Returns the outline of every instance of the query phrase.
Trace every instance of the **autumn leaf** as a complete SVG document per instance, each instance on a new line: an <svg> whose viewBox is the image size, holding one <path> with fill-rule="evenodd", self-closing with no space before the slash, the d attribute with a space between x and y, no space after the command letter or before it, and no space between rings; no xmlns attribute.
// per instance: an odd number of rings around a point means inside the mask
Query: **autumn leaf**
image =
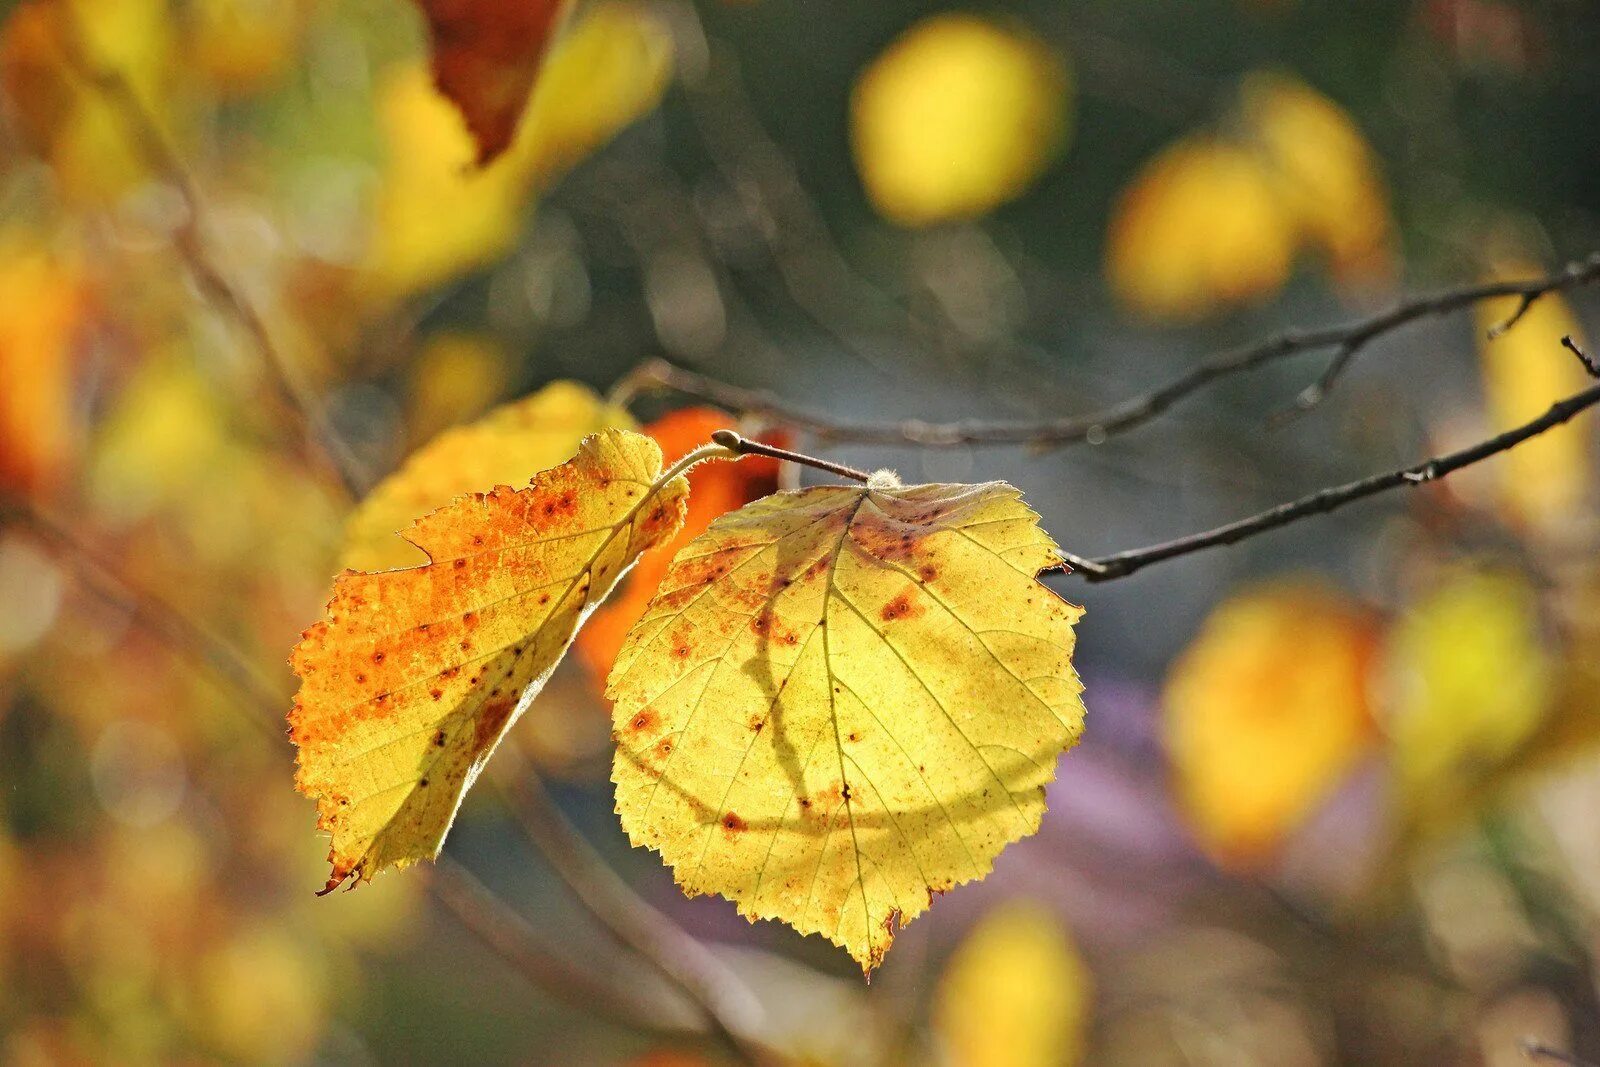
<svg viewBox="0 0 1600 1067"><path fill-rule="evenodd" d="M444 432L409 457L403 466L373 489L347 520L343 566L365 572L424 563L426 556L397 533L414 519L464 494L493 485L521 484L537 471L554 466L569 457L587 435L610 427L629 429L635 424L625 410L604 402L590 387L570 381L556 381L522 400L503 405L476 422Z"/></svg>
<svg viewBox="0 0 1600 1067"><path fill-rule="evenodd" d="M330 889L352 876L368 881L378 870L436 856L464 793L522 707L538 693L586 616L642 552L672 536L682 519L687 483L680 477L651 493L661 471L661 452L652 440L628 431L604 430L585 439L575 459L539 474L528 488L473 493L416 521L405 536L429 557L425 566L370 574L346 570L336 581L325 619L306 631L290 662L302 683L290 716L290 737L299 747L298 788L318 801L319 827L332 833Z"/></svg>
<svg viewBox="0 0 1600 1067"><path fill-rule="evenodd" d="M1378 637L1373 620L1362 609L1330 590L1306 583L1278 583L1239 594L1218 607L1171 669L1164 693L1165 732L1179 801L1202 844L1220 863L1247 870L1266 860L1285 836L1300 826L1374 742L1374 727L1369 686Z"/></svg>
<svg viewBox="0 0 1600 1067"><path fill-rule="evenodd" d="M477 145L476 160L481 167L509 148L546 53L567 5L566 0L417 0L426 18L433 45L433 75L439 90L457 106Z"/></svg>
<svg viewBox="0 0 1600 1067"><path fill-rule="evenodd" d="M882 214L901 225L918 226L982 215L1021 194L1055 157L1066 139L1072 88L1068 69L1062 57L1031 34L966 14L944 14L931 17L911 28L868 67L855 86L851 102L851 140L856 162L869 197Z"/></svg>
<svg viewBox="0 0 1600 1067"><path fill-rule="evenodd" d="M1035 578L1062 558L1016 490L1005 484L900 486L876 479L872 487L818 487L776 494L719 519L676 558L650 608L629 636L609 679L618 749L613 766L619 816L634 844L659 850L687 894L721 893L750 918L776 918L845 947L868 973L880 963L898 927L927 909L936 894L985 875L1005 845L1037 830L1058 757L1082 733L1083 711L1071 658L1079 609L1061 600Z"/></svg>
<svg viewBox="0 0 1600 1067"><path fill-rule="evenodd" d="M631 572L621 592L596 611L577 638L576 653L596 676L603 679L609 672L630 630L644 613L676 553L701 534L719 516L777 490L779 465L776 459L751 454L735 462L709 462L696 467L688 475L691 490L685 522L674 539L646 553ZM673 411L642 429L660 444L669 463L704 443L712 433L736 421L723 411L707 407L689 407ZM761 440L785 447L784 435L768 435Z"/></svg>
<svg viewBox="0 0 1600 1067"><path fill-rule="evenodd" d="M1066 1067L1083 1061L1093 996L1092 977L1061 921L1041 903L1023 901L1005 903L983 917L953 954L940 980L934 1010L934 1028L953 1067Z"/></svg>

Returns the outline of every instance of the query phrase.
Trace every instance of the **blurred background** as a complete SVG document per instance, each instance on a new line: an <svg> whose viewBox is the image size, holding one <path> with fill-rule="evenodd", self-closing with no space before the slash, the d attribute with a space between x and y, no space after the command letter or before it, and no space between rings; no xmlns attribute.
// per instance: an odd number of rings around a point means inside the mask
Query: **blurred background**
<svg viewBox="0 0 1600 1067"><path fill-rule="evenodd" d="M430 85L422 19L406 0L6 0L0 6L0 1060L9 1063L721 1063L728 1057L666 985L584 913L487 784L469 795L447 846L454 881L421 867L321 900L326 845L292 783L287 652L325 603L353 502L439 433L522 397L539 426L643 425L679 453L736 418L630 371L655 358L842 420L1045 419L1095 410L1168 380L1206 356L1288 329L1343 323L1443 286L1544 276L1600 250L1600 20L1582 0L1029 2L1000 5L589 0L549 58L514 148L481 172L460 118ZM684 900L654 856L630 850L611 810L609 718L599 679L657 569L646 562L515 731L561 808L626 883L707 946L761 1005L769 1038L810 1063L1235 1065L1600 1063L1600 686L1595 425L1583 419L1448 480L1095 587L1059 574L1049 583L1087 608L1077 656L1090 716L1085 742L1063 759L1042 830L905 930L869 987L844 953L713 900ZM1089 556L1173 538L1358 475L1410 463L1528 420L1587 381L1559 338L1595 336L1600 299L1580 286L1542 298L1498 340L1486 336L1518 303L1492 300L1378 337L1313 411L1277 418L1327 365L1308 353L1224 381L1133 434L1070 448L864 446L821 441L773 416L744 423L820 454L919 480L1012 480L1066 549ZM697 523L798 473L725 466L696 487ZM461 901L473 877L526 921L536 941L519 957ZM515 483L571 453L571 441L483 476ZM643 1020L613 1006L643 996L662 1008Z"/></svg>

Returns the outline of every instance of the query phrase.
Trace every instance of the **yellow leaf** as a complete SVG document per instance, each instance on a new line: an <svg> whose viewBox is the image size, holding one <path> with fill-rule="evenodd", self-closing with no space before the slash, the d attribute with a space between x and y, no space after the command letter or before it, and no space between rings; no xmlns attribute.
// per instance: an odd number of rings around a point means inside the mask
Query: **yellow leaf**
<svg viewBox="0 0 1600 1067"><path fill-rule="evenodd" d="M844 946L868 973L881 962L897 928L927 909L936 893L984 876L1003 846L1037 830L1058 758L1082 733L1081 687L1072 668L1073 625L1082 613L1036 581L1036 573L1060 563L1060 554L1013 487L995 481L980 485L819 487L774 495L723 516L680 553L617 658L609 683L618 748L613 768L619 816L634 844L659 850L687 894L721 893L750 918L775 918Z"/></svg>
<svg viewBox="0 0 1600 1067"><path fill-rule="evenodd" d="M948 964L940 982L934 1010L934 1027L953 1067L1069 1067L1083 1060L1092 999L1092 976L1078 954L1066 929L1053 913L1038 903L1006 903L987 914L965 939Z"/></svg>
<svg viewBox="0 0 1600 1067"><path fill-rule="evenodd" d="M923 20L887 48L862 74L851 95L852 147L867 193L880 213L901 225L916 226L981 215L1020 195L1056 156L1066 140L1072 92L1069 71L1062 57L1033 35L969 15L943 14Z"/></svg>
<svg viewBox="0 0 1600 1067"><path fill-rule="evenodd" d="M249 95L269 87L284 75L297 52L314 0L190 0L185 9L187 19L186 66L203 79L212 92L224 97Z"/></svg>
<svg viewBox="0 0 1600 1067"><path fill-rule="evenodd" d="M1571 335L1581 346L1583 334L1562 296L1551 293L1534 303L1511 330L1492 340L1486 336L1491 328L1507 319L1519 306L1515 296L1477 304L1482 371L1490 422L1496 432L1524 423L1543 413L1553 403L1585 387L1589 380L1579 362L1561 346L1561 337ZM1590 499L1594 474L1590 456L1590 439L1585 424L1557 427L1523 443L1494 462L1500 497L1510 520L1534 532L1553 532L1571 524ZM1525 278L1541 273L1530 266L1509 264L1496 275L1505 278Z"/></svg>
<svg viewBox="0 0 1600 1067"><path fill-rule="evenodd" d="M1137 174L1115 208L1108 237L1107 272L1113 291L1128 307L1150 318L1181 321L1198 318L1221 306L1253 301L1274 294L1288 277L1296 242L1295 218L1286 210L1269 174L1252 152L1211 138L1194 137L1168 147Z"/></svg>
<svg viewBox="0 0 1600 1067"><path fill-rule="evenodd" d="M560 380L521 400L501 406L472 424L448 430L412 454L400 469L377 485L353 512L346 526L343 566L368 571L418 565L427 557L397 533L416 518L464 494L488 486L523 483L535 472L553 466L570 456L587 435L608 428L632 429L633 421L625 410L607 404L586 385Z"/></svg>
<svg viewBox="0 0 1600 1067"><path fill-rule="evenodd" d="M661 472L661 452L653 440L627 431L606 430L586 438L576 458L537 476L529 488L473 493L418 520L405 534L431 561L422 567L371 574L347 571L336 579L326 618L308 630L290 660L302 683L289 718L291 739L299 746L298 788L318 802L319 826L331 833L329 890L352 875L367 881L381 869L435 857L464 794L519 711L538 693L586 616L642 552L671 537L682 520L688 484L681 477L650 493Z"/></svg>
<svg viewBox="0 0 1600 1067"><path fill-rule="evenodd" d="M578 161L657 104L671 69L671 40L666 30L642 10L623 3L598 4L561 38L546 61L511 149L485 167L475 166L477 147L453 106L435 90L421 62L400 68L380 90L380 117L388 150L376 200L366 267L370 289L379 298L397 298L489 264L508 251L516 239L532 191L548 185Z"/></svg>
<svg viewBox="0 0 1600 1067"><path fill-rule="evenodd" d="M1263 154L1269 175L1306 238L1319 247L1328 258L1335 277L1344 283L1379 283L1389 280L1393 272L1392 229L1385 190L1374 154L1350 116L1330 100L1295 79L1284 74L1257 73L1247 77L1242 90L1243 112L1253 147Z"/></svg>
<svg viewBox="0 0 1600 1067"><path fill-rule="evenodd" d="M1387 722L1401 798L1414 819L1450 813L1472 786L1506 761L1535 733L1549 712L1554 694L1554 665L1539 623L1537 594L1523 577L1507 571L1460 569L1448 575L1401 616L1389 639L1385 665L1393 708Z"/></svg>
<svg viewBox="0 0 1600 1067"><path fill-rule="evenodd" d="M505 390L512 361L504 346L490 336L461 332L445 331L429 336L409 365L407 426L414 439L428 439L450 426L481 415Z"/></svg>
<svg viewBox="0 0 1600 1067"><path fill-rule="evenodd" d="M1170 671L1164 694L1165 731L1179 802L1204 847L1224 864L1247 867L1262 860L1311 814L1369 747L1373 735L1368 676L1377 637L1367 614L1334 592L1308 584L1276 584L1238 595L1218 607Z"/></svg>

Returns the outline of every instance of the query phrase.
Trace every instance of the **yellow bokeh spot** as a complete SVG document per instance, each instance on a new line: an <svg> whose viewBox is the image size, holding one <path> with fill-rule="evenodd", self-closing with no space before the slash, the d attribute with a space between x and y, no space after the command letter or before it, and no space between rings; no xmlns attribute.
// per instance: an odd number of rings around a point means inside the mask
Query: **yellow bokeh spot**
<svg viewBox="0 0 1600 1067"><path fill-rule="evenodd" d="M1083 1060L1093 995L1092 977L1060 919L1042 905L1031 902L1011 902L994 909L979 922L951 958L939 984L934 1011L934 1028L952 1067L1069 1067Z"/></svg>
<svg viewBox="0 0 1600 1067"><path fill-rule="evenodd" d="M1313 812L1368 748L1373 732L1367 680L1376 638L1367 614L1332 591L1308 584L1277 584L1241 593L1218 607L1170 672L1164 694L1165 731L1180 803L1203 846L1223 863L1246 867L1262 860Z"/></svg>
<svg viewBox="0 0 1600 1067"><path fill-rule="evenodd" d="M1447 575L1404 613L1389 639L1385 666L1393 708L1387 722L1401 798L1414 815L1445 814L1483 777L1510 758L1529 739L1549 713L1554 692L1554 668L1539 622L1537 593L1524 578L1511 572L1462 568Z"/></svg>
<svg viewBox="0 0 1600 1067"><path fill-rule="evenodd" d="M896 41L864 71L853 91L851 131L855 158L868 195L882 215L902 225L917 226L982 215L1023 193L1064 146L1073 89L1065 60L1034 36L968 15L948 14L925 19Z"/></svg>
<svg viewBox="0 0 1600 1067"><path fill-rule="evenodd" d="M1198 318L1218 305L1242 303L1272 295L1287 278L1295 249L1295 222L1265 169L1251 152L1219 140L1198 137L1182 141L1163 151L1134 178L1114 213L1109 236L1108 273L1115 294L1132 309L1153 318L1182 321Z"/></svg>

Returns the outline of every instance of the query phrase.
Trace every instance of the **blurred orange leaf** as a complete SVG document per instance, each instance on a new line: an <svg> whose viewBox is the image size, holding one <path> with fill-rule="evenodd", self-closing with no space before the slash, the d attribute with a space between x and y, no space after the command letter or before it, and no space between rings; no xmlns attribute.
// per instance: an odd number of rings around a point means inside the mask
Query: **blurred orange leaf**
<svg viewBox="0 0 1600 1067"><path fill-rule="evenodd" d="M476 160L481 167L510 147L546 53L567 5L566 0L417 0L427 20L433 44L433 74L440 91L458 107L477 145Z"/></svg>
<svg viewBox="0 0 1600 1067"><path fill-rule="evenodd" d="M1378 639L1374 620L1362 609L1332 591L1308 584L1278 584L1239 593L1216 609L1170 671L1164 694L1165 731L1179 801L1202 844L1224 864L1248 868L1265 860L1284 837L1298 827L1370 747L1374 734L1368 679Z"/></svg>
<svg viewBox="0 0 1600 1067"><path fill-rule="evenodd" d="M89 308L88 288L78 269L39 246L36 238L23 234L0 235L0 383L0 487L29 494L45 491L56 482L72 456L78 441L72 401L77 351Z"/></svg>
<svg viewBox="0 0 1600 1067"><path fill-rule="evenodd" d="M661 472L661 451L651 439L625 430L606 430L586 438L575 458L538 475L529 487L471 494L418 520L405 534L430 560L423 566L374 574L346 571L336 579L325 619L307 630L290 661L302 683L289 717L291 738L299 748L298 788L318 802L319 826L331 833L329 890L353 875L365 881L387 866L403 866L436 856L463 796L522 707L538 693L587 615L642 552L669 539L682 521L688 485L682 477L651 491Z"/></svg>
<svg viewBox="0 0 1600 1067"><path fill-rule="evenodd" d="M596 611L577 639L577 654L599 680L605 679L628 633L643 614L675 555L690 541L702 534L717 517L778 490L779 461L764 456L745 456L737 462L709 462L696 467L687 475L692 490L684 525L672 540L644 554L631 572L621 592ZM675 410L642 429L659 443L669 464L704 443L713 431L731 426L735 420L724 412L706 406ZM768 443L787 447L787 435L779 433L760 438Z"/></svg>

